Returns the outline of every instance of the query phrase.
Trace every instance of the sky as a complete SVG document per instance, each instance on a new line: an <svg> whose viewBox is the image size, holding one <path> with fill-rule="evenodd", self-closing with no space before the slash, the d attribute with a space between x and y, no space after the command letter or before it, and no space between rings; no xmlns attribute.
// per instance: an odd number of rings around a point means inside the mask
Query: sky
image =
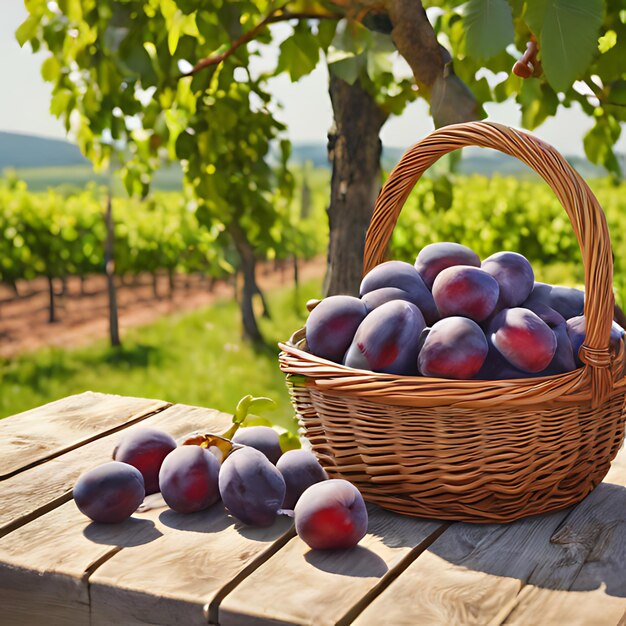
<svg viewBox="0 0 626 626"><path fill-rule="evenodd" d="M13 33L27 15L23 0L2 0L2 18L0 22L0 85L5 86L0 93L0 130L61 138L66 137L63 125L49 113L50 87L41 79L40 68L46 53L32 54L28 46L20 50ZM328 91L328 75L324 65L320 64L313 73L293 85L285 74L272 80L270 89L282 106L277 116L287 124L292 142L324 142L332 121L332 112ZM582 138L593 122L576 105L570 109L561 108L554 119L549 120L533 132L566 155L583 155ZM382 129L383 144L388 146L409 147L433 129L427 106L422 100L408 106L401 116L393 116ZM516 127L521 127L519 107L512 101L500 104L487 104L488 119ZM275 62L278 52L277 46L266 47L261 63L270 65ZM616 147L626 153L626 132Z"/></svg>

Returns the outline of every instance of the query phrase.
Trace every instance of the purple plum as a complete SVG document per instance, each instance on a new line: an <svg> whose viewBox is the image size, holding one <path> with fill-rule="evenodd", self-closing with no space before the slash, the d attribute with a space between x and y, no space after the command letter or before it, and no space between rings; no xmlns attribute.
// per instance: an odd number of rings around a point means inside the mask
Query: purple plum
<svg viewBox="0 0 626 626"><path fill-rule="evenodd" d="M126 463L115 461L111 461L83 473L78 479L73 490L73 498L79 510L93 521L103 523L120 523L129 518L137 509L145 497L145 490L143 476L138 469Z"/></svg>
<svg viewBox="0 0 626 626"><path fill-rule="evenodd" d="M492 255L482 262L481 268L493 276L498 282L500 291L497 309L517 307L527 299L534 287L534 274L531 264L523 255L508 251L503 251Z"/></svg>
<svg viewBox="0 0 626 626"><path fill-rule="evenodd" d="M331 361L340 363L349 346L359 325L367 315L368 311L364 303L356 297L341 295L336 295L324 299L312 310L307 320L305 328L307 345L312 354Z"/></svg>
<svg viewBox="0 0 626 626"><path fill-rule="evenodd" d="M425 339L418 358L419 371L425 376L458 379L471 379L479 372L487 356L488 350L488 344L482 329L472 320L462 317L450 317L441 320L433 325Z"/></svg>
<svg viewBox="0 0 626 626"><path fill-rule="evenodd" d="M451 242L439 242L427 245L421 250L417 256L415 263L415 267L421 276L427 287L431 289L438 274L443 270L452 266L460 265L480 267L481 263L480 259L476 253L469 248L460 244Z"/></svg>
<svg viewBox="0 0 626 626"><path fill-rule="evenodd" d="M418 342L425 325L424 319L419 309L413 304L398 299L381 305L369 314L359 327L352 343L345 356L345 365L358 369L367 369L372 371L403 375L415 374L416 360L419 347Z"/></svg>
<svg viewBox="0 0 626 626"><path fill-rule="evenodd" d="M427 323L431 324L439 319L438 311L431 294L415 267L407 263L399 261L389 261L381 264L372 269L363 279L360 286L360 293L361 297L370 292L387 287L393 287L404 290L409 296L410 301L420 309Z"/></svg>
<svg viewBox="0 0 626 626"><path fill-rule="evenodd" d="M555 354L557 346L557 339L555 334L552 330L538 315L527 309L517 307L504 309L494 317L490 327L490 340L496 348L508 362L518 369L530 373L537 373L548 367Z"/></svg>
<svg viewBox="0 0 626 626"><path fill-rule="evenodd" d="M432 292L435 303L442 317L461 316L466 317L478 322L485 320L494 312L499 295L499 284L493 276L477 267L465 266L453 266L442 270L437 276L432 287Z"/></svg>
<svg viewBox="0 0 626 626"><path fill-rule="evenodd" d="M171 435L154 428L140 426L132 428L122 436L113 453L113 459L132 465L140 471L144 479L146 495L160 491L158 478L161 465L166 456L177 447L176 441Z"/></svg>
<svg viewBox="0 0 626 626"><path fill-rule="evenodd" d="M346 480L338 479L330 479L313 485L304 491L297 503L294 510L296 533L311 549L346 549L357 545L367 532L368 518L367 510L362 496L356 487Z"/></svg>

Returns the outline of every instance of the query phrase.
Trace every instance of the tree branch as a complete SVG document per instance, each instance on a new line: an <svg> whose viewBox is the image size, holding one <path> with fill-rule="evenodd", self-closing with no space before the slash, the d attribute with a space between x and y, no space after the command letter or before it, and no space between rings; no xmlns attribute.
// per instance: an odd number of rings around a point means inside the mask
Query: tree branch
<svg viewBox="0 0 626 626"><path fill-rule="evenodd" d="M273 11L254 27L235 40L227 50L223 53L206 58L200 61L189 71L181 75L181 77L193 75L205 68L219 64L236 52L240 47L248 43L256 37L264 28L270 24L296 19L298 20L305 19L341 19L344 15L337 13L293 12L284 11L286 4Z"/></svg>
<svg viewBox="0 0 626 626"><path fill-rule="evenodd" d="M405 59L411 68L418 88L426 99L430 101L432 115L437 127L449 124L481 118L481 108L470 90L454 73L450 55L439 43L420 0L385 0L385 5L393 25L391 36L398 51Z"/></svg>

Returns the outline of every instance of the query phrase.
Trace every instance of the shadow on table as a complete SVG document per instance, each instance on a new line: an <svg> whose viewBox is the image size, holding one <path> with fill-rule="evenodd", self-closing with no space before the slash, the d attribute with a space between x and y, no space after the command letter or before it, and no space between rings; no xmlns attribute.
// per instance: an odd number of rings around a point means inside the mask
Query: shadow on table
<svg viewBox="0 0 626 626"><path fill-rule="evenodd" d="M168 509L159 514L159 519L164 525L174 529L193 532L216 533L224 530L233 524L232 519L228 516L222 503L218 502L205 510L194 513L184 514Z"/></svg>
<svg viewBox="0 0 626 626"><path fill-rule="evenodd" d="M141 519L132 517L127 520L119 524L104 524L93 522L89 524L84 528L83 533L86 538L96 543L101 544L123 547L132 547L147 544L162 536L162 534L151 520Z"/></svg>
<svg viewBox="0 0 626 626"><path fill-rule="evenodd" d="M339 575L369 578L380 578L389 570L383 559L367 548L360 546L354 548L346 550L310 551L305 554L305 559L308 563L321 570Z"/></svg>
<svg viewBox="0 0 626 626"><path fill-rule="evenodd" d="M518 579L535 586L554 590L591 591L606 585L605 594L626 598L626 488L608 483L602 483L578 505L563 510L530 517L507 524L481 524L455 523L429 548L430 552L457 566L494 575Z"/></svg>

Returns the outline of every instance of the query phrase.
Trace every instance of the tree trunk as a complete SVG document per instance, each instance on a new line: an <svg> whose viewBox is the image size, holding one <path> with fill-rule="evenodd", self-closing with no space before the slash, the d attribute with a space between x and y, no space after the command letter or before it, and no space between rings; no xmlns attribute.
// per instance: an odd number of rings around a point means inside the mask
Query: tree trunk
<svg viewBox="0 0 626 626"><path fill-rule="evenodd" d="M175 288L175 280L174 271L171 267L168 270L168 277L169 295L169 299L172 300L174 296Z"/></svg>
<svg viewBox="0 0 626 626"><path fill-rule="evenodd" d="M327 271L324 291L326 295L342 294L357 295L362 275L365 235L381 185L380 157L382 149L379 133L387 117L358 81L351 85L330 73L330 93L334 114L335 128L329 134L328 153L332 165L331 198L328 212L330 231Z"/></svg>
<svg viewBox="0 0 626 626"><path fill-rule="evenodd" d="M263 343L263 338L257 324L253 306L253 295L258 292L255 278L256 264L256 260L253 249L247 237L245 232L234 219L227 227L237 250L241 262L240 269L243 275L243 286L239 304L242 317L244 336L255 344L259 344Z"/></svg>
<svg viewBox="0 0 626 626"><path fill-rule="evenodd" d="M48 284L49 306L49 323L54 323L58 320L56 318L55 297L53 279L50 275L47 278Z"/></svg>
<svg viewBox="0 0 626 626"><path fill-rule="evenodd" d="M296 291L299 289L299 265L298 258L294 253L293 257L293 261L294 281L294 287Z"/></svg>
<svg viewBox="0 0 626 626"><path fill-rule="evenodd" d="M156 271L151 273L152 279L152 290L154 299L158 299L159 298L158 287L158 274Z"/></svg>
<svg viewBox="0 0 626 626"><path fill-rule="evenodd" d="M112 213L112 196L110 187L107 197L106 212L105 217L107 233L105 245L105 269L107 284L109 311L109 324L110 340L111 346L116 347L121 345L119 333L119 328L117 298L116 289L114 281L115 264L114 261L114 225Z"/></svg>
<svg viewBox="0 0 626 626"><path fill-rule="evenodd" d="M263 292L258 285L256 281L256 270L255 275L254 281L255 287L255 294L259 296L262 306L262 316L267 319L271 319L271 315L269 307L267 301Z"/></svg>

